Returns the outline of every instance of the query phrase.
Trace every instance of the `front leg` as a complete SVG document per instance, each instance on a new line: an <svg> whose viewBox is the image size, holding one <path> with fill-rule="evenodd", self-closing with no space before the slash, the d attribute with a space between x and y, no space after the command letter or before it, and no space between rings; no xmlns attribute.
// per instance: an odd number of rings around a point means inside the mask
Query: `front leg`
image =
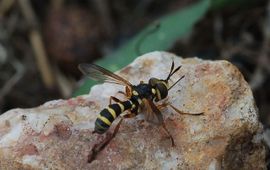
<svg viewBox="0 0 270 170"><path fill-rule="evenodd" d="M173 147L174 145L175 147L175 143L173 138L166 126L165 123L163 116L159 108L155 105L151 99L145 99L143 100L146 108L146 113L145 117L147 121L152 122L155 124L160 125L162 125L162 127L165 131L170 139ZM157 122L154 121L157 120Z"/></svg>
<svg viewBox="0 0 270 170"><path fill-rule="evenodd" d="M159 105L157 105L158 109L162 110L163 109L167 107L168 105L170 107L175 111L180 114L184 114L196 116L205 114L203 113L205 112L200 112L196 113L195 111L195 113L187 112L182 111L177 108L168 102L167 101L163 103L162 103Z"/></svg>
<svg viewBox="0 0 270 170"><path fill-rule="evenodd" d="M168 104L170 107L178 113L181 114L186 114L190 115L195 116L203 115L205 113L203 112L194 113L188 112L184 112L182 111L170 104Z"/></svg>

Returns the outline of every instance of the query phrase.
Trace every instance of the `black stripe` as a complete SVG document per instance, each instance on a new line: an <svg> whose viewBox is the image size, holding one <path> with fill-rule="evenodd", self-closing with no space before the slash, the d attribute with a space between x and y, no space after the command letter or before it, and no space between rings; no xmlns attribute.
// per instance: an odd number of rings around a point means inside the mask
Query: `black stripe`
<svg viewBox="0 0 270 170"><path fill-rule="evenodd" d="M95 126L95 132L99 134L101 134L105 133L108 129L109 128L105 128L100 125L101 124L96 123Z"/></svg>
<svg viewBox="0 0 270 170"><path fill-rule="evenodd" d="M129 100L127 101L121 102L122 105L123 103L124 109L125 110L127 110L131 108L132 106L132 105Z"/></svg>
<svg viewBox="0 0 270 170"><path fill-rule="evenodd" d="M132 110L131 108L131 112L133 113L136 113L138 110L139 102L137 101L141 98L138 96L132 96L130 100L132 101L135 106Z"/></svg>
<svg viewBox="0 0 270 170"><path fill-rule="evenodd" d="M107 132L107 129L111 126L108 125L98 118L97 118L95 122L95 130L96 132L101 134L105 132L106 130Z"/></svg>
<svg viewBox="0 0 270 170"><path fill-rule="evenodd" d="M112 123L114 120L114 119L112 115L108 110L109 109L103 109L100 113L100 115L106 118Z"/></svg>
<svg viewBox="0 0 270 170"><path fill-rule="evenodd" d="M139 104L138 100L140 99L139 96L132 96L130 100L133 102L133 105L134 103L137 107Z"/></svg>
<svg viewBox="0 0 270 170"><path fill-rule="evenodd" d="M121 107L117 104L113 104L108 106L115 111L117 117L118 116L121 114Z"/></svg>

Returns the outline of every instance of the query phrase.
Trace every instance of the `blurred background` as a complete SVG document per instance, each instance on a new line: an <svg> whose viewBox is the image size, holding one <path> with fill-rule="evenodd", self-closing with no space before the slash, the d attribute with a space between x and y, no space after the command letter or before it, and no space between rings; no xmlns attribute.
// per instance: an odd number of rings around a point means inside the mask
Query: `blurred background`
<svg viewBox="0 0 270 170"><path fill-rule="evenodd" d="M269 53L270 41L270 1L263 0L127 0L110 1L106 0L53 0L49 1L41 0L0 0L0 113L16 107L27 108L37 106L49 100L74 96L87 93L94 82L81 80L82 76L76 66L81 62L94 62L112 71L120 69L134 60L138 55L155 50L165 50L184 57L192 57L197 56L204 59L218 60L222 59L229 60L239 68L252 88L263 124L268 128L270 124L270 61Z"/></svg>

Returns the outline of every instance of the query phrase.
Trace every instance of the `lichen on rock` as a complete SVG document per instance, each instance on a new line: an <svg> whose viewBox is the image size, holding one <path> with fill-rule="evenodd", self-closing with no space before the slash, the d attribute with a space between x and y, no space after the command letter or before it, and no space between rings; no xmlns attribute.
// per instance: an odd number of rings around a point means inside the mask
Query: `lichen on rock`
<svg viewBox="0 0 270 170"><path fill-rule="evenodd" d="M57 100L48 102L41 106L29 109L13 109L0 116L0 169L266 169L265 158L265 149L260 139L262 127L258 119L258 114L252 93L247 83L237 68L227 61L212 61L195 58L183 59L172 54L164 52L152 52L139 57L132 63L116 73L136 85L142 80L146 82L152 77L165 78L169 71L172 60L183 67L172 78L171 84L184 74L185 78L175 85L169 92L168 97L165 101L185 112L205 112L199 116L181 115L168 107L161 110L167 127L174 139L176 146L172 147L165 131L160 127L144 120L144 111L134 118L125 119L115 137L97 156L90 164L87 160L95 144L103 141L106 135L92 134L94 127L94 122L99 112L108 105L110 96L124 97L116 93L120 90L123 91L125 87L106 83L94 86L89 94L66 100ZM112 125L108 133L112 131L115 125Z"/></svg>

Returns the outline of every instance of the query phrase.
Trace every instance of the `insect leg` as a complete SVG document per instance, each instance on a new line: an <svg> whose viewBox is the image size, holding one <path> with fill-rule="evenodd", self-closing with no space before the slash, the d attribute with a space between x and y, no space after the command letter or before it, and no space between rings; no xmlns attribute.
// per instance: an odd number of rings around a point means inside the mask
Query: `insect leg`
<svg viewBox="0 0 270 170"><path fill-rule="evenodd" d="M127 94L126 93L122 91L118 91L117 93L122 94L125 99L128 100Z"/></svg>
<svg viewBox="0 0 270 170"><path fill-rule="evenodd" d="M150 107L152 111L150 112L149 116L151 113L152 112L152 114L156 115L159 122L157 123L160 125L162 125L163 129L164 129L171 140L172 146L175 146L174 140L168 129L167 129L164 121L163 116L158 108L152 101L153 100L147 99L149 100L144 100L147 105L149 105L146 107Z"/></svg>
<svg viewBox="0 0 270 170"><path fill-rule="evenodd" d="M194 113L184 112L180 110L174 106L167 102L163 102L165 103L162 103L158 105L157 104L157 108L161 110L166 107L169 106L175 111L180 114L185 114L197 116L199 115L203 115L204 113L205 112Z"/></svg>
<svg viewBox="0 0 270 170"><path fill-rule="evenodd" d="M95 159L99 152L101 152L109 143L115 136L117 133L123 120L123 119L122 117L116 126L113 132L114 133L108 133L107 136L106 136L104 141L98 144L96 144L94 145L92 151L91 149L91 153L88 156L88 163L90 163Z"/></svg>
<svg viewBox="0 0 270 170"><path fill-rule="evenodd" d="M126 98L126 93L122 91L118 91L117 93L124 95Z"/></svg>
<svg viewBox="0 0 270 170"><path fill-rule="evenodd" d="M128 98L132 96L132 89L130 87L126 86L125 88L125 92L121 91L116 92L123 95L124 95L124 97Z"/></svg>
<svg viewBox="0 0 270 170"><path fill-rule="evenodd" d="M126 95L129 99L132 95L132 89L128 86L127 85L125 91L126 89Z"/></svg>
<svg viewBox="0 0 270 170"><path fill-rule="evenodd" d="M122 116L125 118L132 118L136 116L138 114L134 113L131 113L129 110L129 113Z"/></svg>
<svg viewBox="0 0 270 170"><path fill-rule="evenodd" d="M175 146L174 140L168 129L167 130L166 126L164 122L162 122L162 126L164 130L165 130L171 141L173 147L174 146Z"/></svg>
<svg viewBox="0 0 270 170"><path fill-rule="evenodd" d="M160 110L165 109L163 108L167 107L168 103L162 103L158 105L157 104L157 108Z"/></svg>
<svg viewBox="0 0 270 170"><path fill-rule="evenodd" d="M110 96L109 103L111 106L112 102L112 101L119 102L121 102L121 100L113 96Z"/></svg>

